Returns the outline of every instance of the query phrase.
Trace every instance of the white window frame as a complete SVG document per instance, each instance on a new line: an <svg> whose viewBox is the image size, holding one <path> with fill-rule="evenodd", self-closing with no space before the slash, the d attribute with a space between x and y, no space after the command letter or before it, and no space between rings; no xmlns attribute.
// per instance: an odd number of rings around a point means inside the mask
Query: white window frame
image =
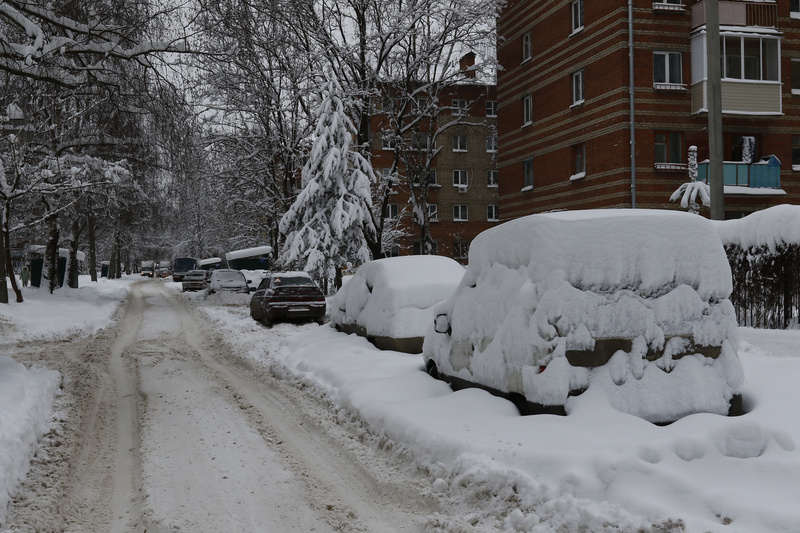
<svg viewBox="0 0 800 533"><path fill-rule="evenodd" d="M576 106L584 103L585 99L584 84L584 70L582 69L572 73L571 77L572 93L572 98L573 102L572 106Z"/></svg>
<svg viewBox="0 0 800 533"><path fill-rule="evenodd" d="M790 80L791 94L796 95L800 95L800 58L791 58L791 65ZM794 81L794 72L796 68L798 71L798 83L796 88L795 86Z"/></svg>
<svg viewBox="0 0 800 533"><path fill-rule="evenodd" d="M495 132L494 134L489 134L486 139L486 153L494 153L498 151L498 136Z"/></svg>
<svg viewBox="0 0 800 533"><path fill-rule="evenodd" d="M531 31L526 31L522 36L522 63L532 60L532 36Z"/></svg>
<svg viewBox="0 0 800 533"><path fill-rule="evenodd" d="M488 100L485 102L486 116L489 117L497 117L497 100Z"/></svg>
<svg viewBox="0 0 800 533"><path fill-rule="evenodd" d="M523 106L523 126L531 125L533 121L532 112L532 95L529 94L524 97L522 102Z"/></svg>
<svg viewBox="0 0 800 533"><path fill-rule="evenodd" d="M452 137L452 152L467 152L467 134L453 134Z"/></svg>
<svg viewBox="0 0 800 533"><path fill-rule="evenodd" d="M751 82L779 83L781 79L781 45L780 38L772 36L766 36L750 34L724 33L720 35L722 50L721 49L722 61L722 80L731 80ZM759 52L758 56L759 66L759 75L758 79L745 77L747 68L746 62L747 58L744 44L746 40L757 40L759 41ZM764 47L764 41L774 42L776 54L774 58L776 70L775 79L763 79L764 70L763 61L765 52ZM739 77L729 77L728 58L730 49L734 50L738 47L739 65ZM730 42L739 40L736 44Z"/></svg>
<svg viewBox="0 0 800 533"><path fill-rule="evenodd" d="M458 187L468 187L469 182L468 171L463 169L457 169L453 171L453 186Z"/></svg>
<svg viewBox="0 0 800 533"><path fill-rule="evenodd" d="M682 86L683 82L683 71L682 58L683 54L681 52L659 51L653 51L653 80L654 86L663 85ZM662 57L663 55L664 72L662 73L657 72L656 67L656 57ZM679 79L673 80L670 75L675 61L678 61L678 73ZM663 81L659 81L657 78L659 74L663 74Z"/></svg>
<svg viewBox="0 0 800 533"><path fill-rule="evenodd" d="M467 115L467 111L468 103L466 99L453 98L451 103L452 109L452 114L454 115L463 116Z"/></svg>
<svg viewBox="0 0 800 533"><path fill-rule="evenodd" d="M573 172L569 179L572 181L584 178L586 175L586 147L584 142L571 147L571 153Z"/></svg>
<svg viewBox="0 0 800 533"><path fill-rule="evenodd" d="M584 5L583 0L572 0L570 7L571 11L572 33L576 33L582 30L584 26Z"/></svg>
<svg viewBox="0 0 800 533"><path fill-rule="evenodd" d="M494 222L499 220L499 204L487 204L487 221Z"/></svg>
<svg viewBox="0 0 800 533"><path fill-rule="evenodd" d="M523 190L528 190L533 188L534 182L534 175L533 158L529 158L523 161Z"/></svg>
<svg viewBox="0 0 800 533"><path fill-rule="evenodd" d="M492 169L487 171L487 187L492 188L497 188L498 186L499 171L496 169Z"/></svg>
<svg viewBox="0 0 800 533"><path fill-rule="evenodd" d="M386 219L395 219L399 218L399 204L395 203L387 203L387 208Z"/></svg>
<svg viewBox="0 0 800 533"><path fill-rule="evenodd" d="M396 149L397 140L394 136L394 134L390 132L384 132L381 139L382 141L382 150L388 150L392 151Z"/></svg>
<svg viewBox="0 0 800 533"><path fill-rule="evenodd" d="M790 3L790 18L800 19L800 1L798 0L791 0Z"/></svg>
<svg viewBox="0 0 800 533"><path fill-rule="evenodd" d="M468 210L468 204L453 204L453 221L469 221Z"/></svg>
<svg viewBox="0 0 800 533"><path fill-rule="evenodd" d="M428 203L428 212L429 220L432 221L438 221L438 204L436 203Z"/></svg>

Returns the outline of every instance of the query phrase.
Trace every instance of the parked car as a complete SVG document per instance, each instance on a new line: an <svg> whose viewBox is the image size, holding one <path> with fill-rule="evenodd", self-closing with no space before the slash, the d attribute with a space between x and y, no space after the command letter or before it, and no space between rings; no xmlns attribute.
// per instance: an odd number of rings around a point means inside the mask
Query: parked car
<svg viewBox="0 0 800 533"><path fill-rule="evenodd" d="M252 318L265 324L269 325L278 320L285 320L316 321L320 324L324 322L326 314L326 301L323 293L307 272L272 272L262 279L252 296L250 303L250 313Z"/></svg>
<svg viewBox="0 0 800 533"><path fill-rule="evenodd" d="M349 334L354 333L366 338L378 348L409 353L421 353L425 332L434 319L434 306L448 297L455 291L465 272L464 267L449 257L430 255L415 255L379 259L362 264L331 300L331 312L330 323L338 330Z"/></svg>
<svg viewBox="0 0 800 533"><path fill-rule="evenodd" d="M218 292L226 292L249 293L249 282L241 271L229 269L207 270L208 278L206 291L209 295Z"/></svg>
<svg viewBox="0 0 800 533"><path fill-rule="evenodd" d="M568 414L571 398L588 391L605 397L612 407L655 423L668 423L693 413L741 414L743 369L737 354L736 319L729 297L733 288L727 256L711 222L701 216L671 211L606 209L539 214L512 220L481 233L471 242L467 272L453 295L435 308L435 318L425 336L423 352L428 373L449 382L455 388L474 386L511 399L523 413Z"/></svg>
<svg viewBox="0 0 800 533"><path fill-rule="evenodd" d="M189 270L183 277L182 282L182 291L197 291L205 289L207 283L205 270Z"/></svg>

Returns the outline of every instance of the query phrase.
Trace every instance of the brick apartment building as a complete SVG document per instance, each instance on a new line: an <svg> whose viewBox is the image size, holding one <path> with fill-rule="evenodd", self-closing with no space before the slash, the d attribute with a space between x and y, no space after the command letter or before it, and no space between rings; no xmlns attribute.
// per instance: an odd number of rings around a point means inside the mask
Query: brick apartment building
<svg viewBox="0 0 800 533"><path fill-rule="evenodd" d="M466 265L469 244L476 235L499 222L499 203L496 159L497 151L496 109L496 86L476 82L473 78L469 77L439 97L439 104L446 110L434 120L440 124L433 129L458 119L458 123L440 130L435 142L441 149L432 161L430 177L429 200L430 229L435 253L452 258ZM421 251L420 228L413 220L409 200L412 186L406 176L415 171L402 165L397 169L401 177L399 185L394 188L386 215L397 219L405 234L386 255L418 255ZM372 116L370 126L372 163L377 173L389 173L397 150L401 150L396 143L386 141L386 132L390 127L387 116L379 112ZM406 134L405 145L413 147L417 141L413 134ZM426 132L424 143L429 142Z"/></svg>
<svg viewBox="0 0 800 533"><path fill-rule="evenodd" d="M705 3L679 0L633 0L630 18L627 0L509 0L498 20L499 45L498 108L500 207L503 220L546 210L592 208L681 208L668 200L671 193L688 180L687 161L689 146L697 146L701 178L707 173L708 141L707 135ZM726 218L734 218L779 203L800 203L800 2L796 0L750 1L719 1L721 54ZM631 105L631 78L634 98Z"/></svg>

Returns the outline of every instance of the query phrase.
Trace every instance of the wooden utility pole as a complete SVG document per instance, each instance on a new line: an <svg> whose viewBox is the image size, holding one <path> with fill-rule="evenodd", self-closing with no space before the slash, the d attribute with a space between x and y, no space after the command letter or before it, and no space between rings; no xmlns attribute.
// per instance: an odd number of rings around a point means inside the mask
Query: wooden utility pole
<svg viewBox="0 0 800 533"><path fill-rule="evenodd" d="M709 164L708 175L711 200L711 220L724 220L724 181L723 158L722 112L721 95L721 70L719 20L719 5L718 0L705 0L705 7L707 47L707 92L708 120Z"/></svg>

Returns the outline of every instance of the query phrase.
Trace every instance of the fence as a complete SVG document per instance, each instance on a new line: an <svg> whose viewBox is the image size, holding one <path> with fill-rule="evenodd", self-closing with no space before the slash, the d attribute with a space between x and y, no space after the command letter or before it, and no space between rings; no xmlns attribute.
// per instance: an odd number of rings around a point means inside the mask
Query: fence
<svg viewBox="0 0 800 533"><path fill-rule="evenodd" d="M797 313L800 308L800 284L797 279L800 274L800 244L782 245L772 252L767 248L743 248L738 245L726 245L726 250L732 271L733 291L730 299L734 306L739 325L760 328L780 329L797 326Z"/></svg>

